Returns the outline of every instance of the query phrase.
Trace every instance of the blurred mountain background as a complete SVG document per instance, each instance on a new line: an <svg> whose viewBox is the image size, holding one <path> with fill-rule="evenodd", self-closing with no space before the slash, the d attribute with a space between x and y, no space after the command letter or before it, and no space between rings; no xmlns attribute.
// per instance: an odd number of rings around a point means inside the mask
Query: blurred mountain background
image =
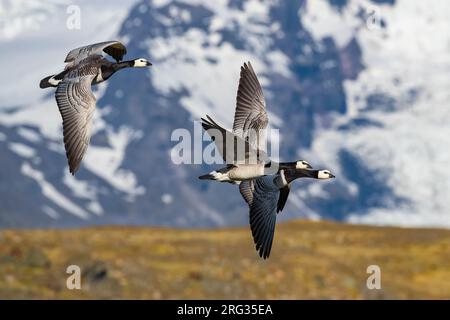
<svg viewBox="0 0 450 320"><path fill-rule="evenodd" d="M81 30L69 30L66 25L70 0L0 0L0 227L66 227L104 224L151 225L185 227L206 227L246 225L248 221L247 208L236 188L227 184L200 182L197 176L218 166L172 164L169 151L177 142L171 141L171 133L179 127L194 131L194 121L207 113L227 127L231 126L240 67L244 61L251 61L264 87L272 127L281 130L280 158L284 160L306 159L316 167L327 167L338 177L333 182L313 183L302 181L295 184L282 218L330 219L344 222L407 226L450 226L450 171L445 168L450 161L450 90L450 5L449 1L391 0L220 0L135 0L100 2L83 0L72 2L80 8ZM128 70L118 73L95 91L98 101L92 141L80 170L74 178L69 174L62 139L61 119L51 90L43 91L38 88L39 79L63 69L65 54L74 47L111 39L123 40L129 50L126 59L146 57L155 65L147 70Z"/></svg>

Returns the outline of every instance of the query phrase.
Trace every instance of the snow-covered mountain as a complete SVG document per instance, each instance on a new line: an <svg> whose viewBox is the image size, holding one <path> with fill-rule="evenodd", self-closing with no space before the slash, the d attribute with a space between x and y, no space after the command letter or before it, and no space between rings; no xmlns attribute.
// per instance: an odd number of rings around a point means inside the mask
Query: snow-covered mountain
<svg viewBox="0 0 450 320"><path fill-rule="evenodd" d="M0 78L0 226L65 226L106 223L147 224L178 226L213 226L247 224L247 207L234 186L198 181L197 176L212 168L206 165L175 165L170 159L172 132L179 127L194 131L194 120L208 113L226 126L231 126L240 64L250 59L262 81L272 126L281 130L280 158L285 159L308 159L315 167L328 167L339 178L332 182L297 182L292 190L289 203L280 219L302 217L367 223L426 226L450 226L450 205L447 200L450 189L450 174L445 166L450 160L449 142L450 30L448 1L378 0L224 0L218 1L195 0L114 1L107 10L89 1L79 1L82 21L80 30L65 30L67 2L50 0L42 7L0 6L0 28L8 21L9 30L0 30L0 69L10 76ZM94 135L81 169L75 177L69 176L62 142L61 121L51 92L38 90L39 79L61 68L66 52L77 46L107 39L119 39L128 45L128 58L148 57L155 65L148 70L127 70L117 74L97 90L98 104ZM12 28L9 22L41 15L49 16L30 25Z"/></svg>

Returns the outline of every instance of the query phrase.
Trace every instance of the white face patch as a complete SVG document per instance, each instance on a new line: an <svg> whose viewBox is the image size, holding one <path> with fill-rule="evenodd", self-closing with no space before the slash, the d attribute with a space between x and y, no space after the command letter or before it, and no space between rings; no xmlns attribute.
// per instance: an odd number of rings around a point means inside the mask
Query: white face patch
<svg viewBox="0 0 450 320"><path fill-rule="evenodd" d="M222 182L226 182L231 181L231 180L228 175L228 173L221 173L216 171L212 171L211 173L210 171L210 175L212 175L214 180Z"/></svg>
<svg viewBox="0 0 450 320"><path fill-rule="evenodd" d="M145 67L149 66L148 61L146 59L140 58L139 59L135 59L134 62L134 66L132 67Z"/></svg>
<svg viewBox="0 0 450 320"><path fill-rule="evenodd" d="M328 170L320 170L318 173L318 179L327 179L331 178L331 172Z"/></svg>
<svg viewBox="0 0 450 320"><path fill-rule="evenodd" d="M52 85L57 86L61 81L62 80L57 80L52 77L53 78L51 78L47 81Z"/></svg>
<svg viewBox="0 0 450 320"><path fill-rule="evenodd" d="M309 167L308 168L308 164L307 162L302 160L303 161L297 161L296 164L296 169L308 169Z"/></svg>

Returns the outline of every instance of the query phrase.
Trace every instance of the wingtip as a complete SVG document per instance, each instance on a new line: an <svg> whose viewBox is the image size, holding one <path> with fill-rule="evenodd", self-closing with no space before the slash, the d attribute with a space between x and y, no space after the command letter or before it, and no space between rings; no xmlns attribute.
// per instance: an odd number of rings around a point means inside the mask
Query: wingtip
<svg viewBox="0 0 450 320"><path fill-rule="evenodd" d="M72 167L69 166L69 171L72 175L73 177L77 171L78 171L79 167L80 166Z"/></svg>
<svg viewBox="0 0 450 320"><path fill-rule="evenodd" d="M261 258L265 260L267 260L269 258L270 252L265 251L261 250L259 252L260 259Z"/></svg>
<svg viewBox="0 0 450 320"><path fill-rule="evenodd" d="M258 254L260 258L264 259L264 260L268 258L270 254L270 248L268 251L265 247L264 244L257 242L254 238L255 247Z"/></svg>
<svg viewBox="0 0 450 320"><path fill-rule="evenodd" d="M211 124L211 121L209 115L206 115L203 119L203 117L201 118L202 122L202 126L204 124Z"/></svg>
<svg viewBox="0 0 450 320"><path fill-rule="evenodd" d="M209 121L203 118L201 118L202 120L201 124L203 129L206 131L212 127L213 127L212 123Z"/></svg>
<svg viewBox="0 0 450 320"><path fill-rule="evenodd" d="M251 67L251 62L249 61L245 62L244 61L243 68L246 69L250 69Z"/></svg>

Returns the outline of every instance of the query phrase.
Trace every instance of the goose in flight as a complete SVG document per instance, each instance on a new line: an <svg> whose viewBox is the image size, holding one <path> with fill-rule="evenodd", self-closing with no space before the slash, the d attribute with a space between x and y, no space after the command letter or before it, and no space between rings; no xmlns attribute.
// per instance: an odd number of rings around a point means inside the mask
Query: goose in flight
<svg viewBox="0 0 450 320"><path fill-rule="evenodd" d="M269 174L274 174L280 169L302 169L311 168L310 164L305 160L278 163L270 159L266 153L266 146L267 142L266 131L268 123L268 118L264 96L261 86L250 62L247 62L241 68L239 84L237 93L236 104L233 127L232 131L227 130L220 126L210 117L202 118L202 126L214 142L218 151L227 165L227 166L219 170L200 176L199 179L233 183L238 184L242 181L251 179Z"/></svg>
<svg viewBox="0 0 450 320"><path fill-rule="evenodd" d="M69 167L70 173L74 174L78 170L89 143L91 135L93 113L96 105L96 99L92 91L91 86L107 80L117 71L126 68L134 68L147 67L152 65L150 62L143 58L126 61L122 61L123 57L127 51L125 46L118 41L108 41L89 45L75 49L69 52L65 60L67 64L64 70L57 74L48 76L40 81L40 88L56 87L56 101L62 117L64 141ZM117 62L111 62L103 56L103 52L115 59Z"/></svg>
<svg viewBox="0 0 450 320"><path fill-rule="evenodd" d="M328 179L336 177L328 170L289 169L281 169L277 174L264 176L251 180L242 181L239 187L242 195L249 207L249 218L253 239L260 256L265 259L269 257L274 236L276 219L277 213L282 211L287 200L292 182L299 178Z"/></svg>

